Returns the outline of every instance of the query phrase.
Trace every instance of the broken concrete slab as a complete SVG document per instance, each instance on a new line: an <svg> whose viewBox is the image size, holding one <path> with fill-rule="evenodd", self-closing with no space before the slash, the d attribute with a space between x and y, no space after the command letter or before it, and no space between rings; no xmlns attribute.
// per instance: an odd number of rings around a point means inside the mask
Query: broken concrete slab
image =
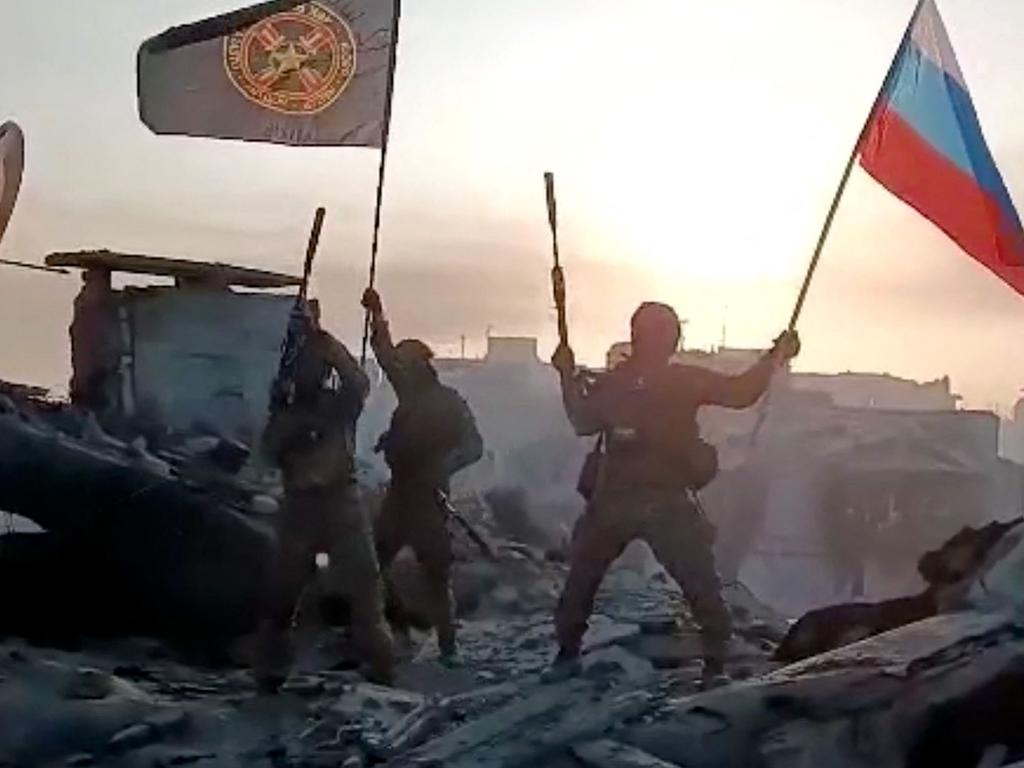
<svg viewBox="0 0 1024 768"><path fill-rule="evenodd" d="M1019 587L1024 577L1024 519L1005 522L994 522L978 528L965 527L936 549L925 553L918 561L918 570L929 586L919 594L872 603L852 603L836 605L814 610L801 617L785 636L776 652L776 659L783 662L798 661L938 614L973 608L984 611L1010 610L1024 605Z"/></svg>
<svg viewBox="0 0 1024 768"><path fill-rule="evenodd" d="M634 728L617 738L659 758L692 768L715 768L722 765L758 765L781 766L828 765L837 767L954 765L975 768L986 748L994 743L1007 743L1011 760L1024 751L1024 709L1009 704L1013 697L1024 695L1024 626L1007 617L966 614L936 617L791 666L765 676L762 680L680 700L667 707L658 723Z"/></svg>
<svg viewBox="0 0 1024 768"><path fill-rule="evenodd" d="M808 612L797 621L784 637L775 652L775 660L786 663L794 662L846 646L875 635L933 616L937 611L936 601L930 593L926 592L916 596L883 601L878 603L852 603L826 607Z"/></svg>
<svg viewBox="0 0 1024 768"><path fill-rule="evenodd" d="M378 738L364 740L373 756L383 759L392 758L405 753L425 743L439 732L451 719L452 711L447 702L434 699L427 702L421 707L410 714Z"/></svg>
<svg viewBox="0 0 1024 768"><path fill-rule="evenodd" d="M584 637L584 650L596 650L607 646L621 643L635 637L641 633L641 626L635 623L622 622L596 612L590 619L587 631Z"/></svg>
<svg viewBox="0 0 1024 768"><path fill-rule="evenodd" d="M412 712L421 708L427 702L427 697L421 694L369 683L360 683L345 689L330 707L331 712L344 718L355 719L368 716L372 716L386 723L390 727Z"/></svg>
<svg viewBox="0 0 1024 768"><path fill-rule="evenodd" d="M649 710L651 706L651 696L645 691L613 690L602 696L595 696L594 691L578 687L578 680L555 687L543 688L526 702L511 705L489 716L506 720L506 725L495 730L493 721L486 730L486 737L478 741L466 732L461 747L443 754L429 749L422 753L410 755L411 762L399 762L394 765L427 766L444 766L454 768L516 768L529 765L547 765L552 759L568 754L573 742L593 739Z"/></svg>
<svg viewBox="0 0 1024 768"><path fill-rule="evenodd" d="M462 693L470 692L479 687L477 676L471 669L449 668L442 665L434 658L428 660L418 661L400 665L396 672L395 683L396 687L412 692L427 695L451 696ZM436 653L431 645L430 657L435 657Z"/></svg>
<svg viewBox="0 0 1024 768"><path fill-rule="evenodd" d="M1024 526L1018 526L1004 537L993 549L979 571L962 603L966 607L987 611L1000 610L1018 610L1024 607L1024 591L1021 587L1024 583Z"/></svg>
<svg viewBox="0 0 1024 768"><path fill-rule="evenodd" d="M642 687L650 681L654 675L654 665L649 661L639 657L619 646L611 646L584 654L582 658L583 676L597 682L605 681L625 682L638 688Z"/></svg>
<svg viewBox="0 0 1024 768"><path fill-rule="evenodd" d="M585 765L591 768L680 768L674 764L659 759L647 753L612 740L606 739L574 745L571 749L574 756Z"/></svg>
<svg viewBox="0 0 1024 768"><path fill-rule="evenodd" d="M568 706L574 699L584 697L592 691L593 685L590 681L576 679L555 685L540 687L524 698L509 704L486 716L463 726L439 738L422 750L417 750L404 757L397 765L421 766L444 765L456 765L455 761L476 753L517 733L537 722L542 722Z"/></svg>
<svg viewBox="0 0 1024 768"><path fill-rule="evenodd" d="M648 660L656 669L677 669L698 663L702 656L702 646L698 635L690 633L688 634L662 635L639 635L623 642L622 646L638 657Z"/></svg>
<svg viewBox="0 0 1024 768"><path fill-rule="evenodd" d="M737 633L747 636L759 637L778 642L783 638L789 629L789 621L764 603L742 581L733 581L722 584L722 596L730 610Z"/></svg>

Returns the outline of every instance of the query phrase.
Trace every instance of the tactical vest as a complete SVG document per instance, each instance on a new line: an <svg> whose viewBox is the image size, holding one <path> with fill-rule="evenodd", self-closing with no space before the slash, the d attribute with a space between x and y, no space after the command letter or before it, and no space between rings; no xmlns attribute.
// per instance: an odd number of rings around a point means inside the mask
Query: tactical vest
<svg viewBox="0 0 1024 768"><path fill-rule="evenodd" d="M603 481L614 485L701 489L714 478L718 467L716 450L701 439L697 419L698 402L685 378L685 369L667 366L645 376L640 375L627 363L610 373L597 394L605 426L605 459L601 470Z"/></svg>
<svg viewBox="0 0 1024 768"><path fill-rule="evenodd" d="M477 435L473 418L461 396L454 390L439 383L428 384L419 394L401 399L392 417L388 431L381 442L388 465L396 475L418 474L422 472L446 476L459 467L451 467L448 461L450 454L458 450L464 439Z"/></svg>
<svg viewBox="0 0 1024 768"><path fill-rule="evenodd" d="M287 487L297 489L309 489L351 480L354 475L356 425L362 410L363 401L359 393L351 391L335 369L325 361L314 343L307 344L300 355L296 371L296 401L277 417L285 421L285 430L289 435L280 459Z"/></svg>

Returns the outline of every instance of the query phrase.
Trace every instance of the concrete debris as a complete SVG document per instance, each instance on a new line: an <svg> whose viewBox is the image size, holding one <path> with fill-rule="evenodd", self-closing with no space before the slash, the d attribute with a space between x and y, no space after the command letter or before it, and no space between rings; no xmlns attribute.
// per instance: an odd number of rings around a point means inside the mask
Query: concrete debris
<svg viewBox="0 0 1024 768"><path fill-rule="evenodd" d="M640 750L609 740L601 740L572 746L572 752L575 757L586 766L593 768L679 768L673 764L666 762Z"/></svg>
<svg viewBox="0 0 1024 768"><path fill-rule="evenodd" d="M543 535L528 526L521 495L510 491L453 501L488 545L492 558L456 531L455 589L460 620L458 668L442 667L423 607L422 576L414 559L400 556L390 574L402 609L396 688L367 684L355 670L345 604L320 586L310 589L300 609L296 669L278 697L259 696L244 665L261 579L273 542L267 521L279 500L279 489L236 475L241 449L209 436L182 438L176 446L127 444L73 413L27 408L19 394L0 400L0 450L16 460L0 463L0 506L37 521L47 532L0 538L0 582L19 585L0 608L0 638L30 635L35 647L12 639L0 645L0 765L211 766L368 766L671 768L862 766L995 766L1024 759L1024 589L1024 524L1018 521L964 530L919 561L925 592L881 603L834 606L809 613L792 626L738 581L722 589L737 629L727 666L737 684L698 695L700 637L678 591L661 572L619 564L599 589L577 676L545 684L540 678L554 656L552 614L566 566L545 554ZM48 483L25 482L46 473Z"/></svg>
<svg viewBox="0 0 1024 768"><path fill-rule="evenodd" d="M978 529L966 527L937 549L926 553L919 559L918 570L929 586L920 594L873 603L853 603L827 607L809 612L794 625L783 639L775 654L777 660L785 662L798 661L948 611L968 607L991 611L1013 609L1024 604L1018 586L1024 576L1024 519L1005 523L995 522Z"/></svg>
<svg viewBox="0 0 1024 768"><path fill-rule="evenodd" d="M684 635L655 635L643 634L629 640L627 646L633 653L647 660L656 668L667 670L695 665L701 660L702 652L699 636L695 633Z"/></svg>
<svg viewBox="0 0 1024 768"><path fill-rule="evenodd" d="M677 701L661 713L658 723L634 729L622 739L664 760L694 767L734 765L924 766L928 765L975 766L991 743L1006 743L1014 760L1024 749L1024 738L1017 729L1024 723L1024 712L1009 702L1024 692L1024 627L1007 617L967 613L935 617L783 669L754 682Z"/></svg>

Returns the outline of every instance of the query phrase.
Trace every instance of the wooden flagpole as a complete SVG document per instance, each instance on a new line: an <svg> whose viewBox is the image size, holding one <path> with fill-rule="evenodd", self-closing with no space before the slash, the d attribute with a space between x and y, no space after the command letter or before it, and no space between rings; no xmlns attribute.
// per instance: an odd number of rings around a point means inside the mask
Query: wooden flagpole
<svg viewBox="0 0 1024 768"><path fill-rule="evenodd" d="M788 325L788 330L795 330L804 306L808 293L830 233L843 196L864 141L870 129L877 110L891 84L903 54L908 44L916 22L926 0L918 0L895 55L890 64L881 86L847 160L839 185L833 198L804 279ZM754 447L767 417L771 394L771 389L763 404L751 436L750 447Z"/></svg>
<svg viewBox="0 0 1024 768"><path fill-rule="evenodd" d="M28 270L36 271L55 274L69 275L70 273L67 269L34 264L16 260L4 259L0 259L0 265L20 268Z"/></svg>
<svg viewBox="0 0 1024 768"><path fill-rule="evenodd" d="M397 64L397 55L401 10L401 0L394 0L389 63L383 119L382 140L377 186L368 284L371 288L375 286L379 245L379 235L381 223L386 167L390 133L395 75ZM368 309L364 316L364 329L361 353L361 362L365 366L370 329L370 314Z"/></svg>
<svg viewBox="0 0 1024 768"><path fill-rule="evenodd" d="M832 201L802 285L788 326L788 330L795 330L820 259L829 235L842 198L864 141L869 130L878 107L890 86L903 53L908 43L917 19L926 0L918 0L917 4L895 55L849 156L838 187Z"/></svg>

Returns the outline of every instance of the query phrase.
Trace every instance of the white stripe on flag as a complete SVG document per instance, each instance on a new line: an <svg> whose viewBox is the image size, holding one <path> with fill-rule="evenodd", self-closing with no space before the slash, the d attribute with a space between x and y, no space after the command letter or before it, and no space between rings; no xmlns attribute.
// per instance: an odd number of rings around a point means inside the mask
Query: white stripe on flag
<svg viewBox="0 0 1024 768"><path fill-rule="evenodd" d="M957 82L967 92L967 85L940 14L934 0L925 0L911 34L912 41L922 54Z"/></svg>

